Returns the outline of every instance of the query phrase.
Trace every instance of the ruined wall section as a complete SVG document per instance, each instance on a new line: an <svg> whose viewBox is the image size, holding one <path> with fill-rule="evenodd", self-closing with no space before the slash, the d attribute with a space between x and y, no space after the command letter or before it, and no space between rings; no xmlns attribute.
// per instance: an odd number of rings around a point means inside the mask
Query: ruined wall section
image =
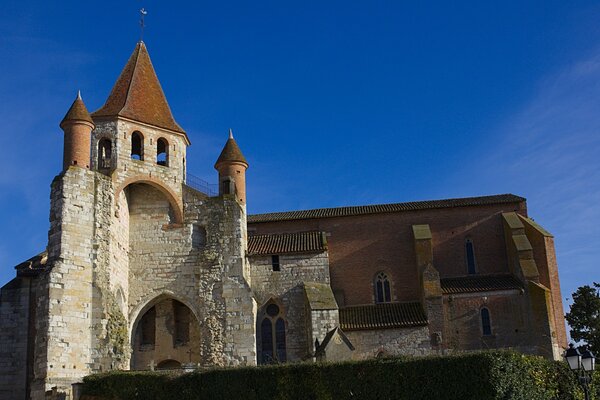
<svg viewBox="0 0 600 400"><path fill-rule="evenodd" d="M28 334L30 330L30 321L34 289L30 285L35 285L30 278L24 278L16 277L0 289L0 399L7 400L15 398L22 399L26 398L26 391L28 387Z"/></svg>
<svg viewBox="0 0 600 400"><path fill-rule="evenodd" d="M316 282L330 284L328 254L324 252L322 253L284 254L279 255L280 271L273 271L270 255L264 256L249 256L250 264L252 290L257 303L262 306L272 298L284 307L286 322L286 338L287 356L289 361L298 361L306 358L315 350L312 336L308 333L313 331L309 323L312 319L307 310L303 285L304 282ZM259 327L261 321L255 321Z"/></svg>
<svg viewBox="0 0 600 400"><path fill-rule="evenodd" d="M49 271L46 276L46 281L42 284L37 306L40 311L35 327L39 333L35 345L34 380L32 386L32 398L41 398L44 392L54 386L58 386L59 390L69 392L71 384L92 372L93 335L92 330L93 296L93 272L91 256L93 250L95 189L95 173L83 168L72 167L55 179L52 186L48 254Z"/></svg>
<svg viewBox="0 0 600 400"><path fill-rule="evenodd" d="M135 335L137 321L154 303L156 299L167 297L176 299L188 306L199 321L200 329L200 340L197 348L199 363L204 366L256 364L254 320L256 307L243 273L245 266L243 238L245 234L244 216L240 207L232 198L209 198L190 189L185 189L185 222L182 226L170 224L169 209L170 205L162 193L146 184L131 185L128 192L130 229L129 234L130 251L129 256L129 292L130 336ZM197 232L202 232L202 238L196 238Z"/></svg>
<svg viewBox="0 0 600 400"><path fill-rule="evenodd" d="M420 356L429 355L432 353L429 336L429 329L424 325L423 327L417 327L397 329L373 330L352 331L346 332L346 335L355 348L352 354L353 359L360 360L384 356Z"/></svg>

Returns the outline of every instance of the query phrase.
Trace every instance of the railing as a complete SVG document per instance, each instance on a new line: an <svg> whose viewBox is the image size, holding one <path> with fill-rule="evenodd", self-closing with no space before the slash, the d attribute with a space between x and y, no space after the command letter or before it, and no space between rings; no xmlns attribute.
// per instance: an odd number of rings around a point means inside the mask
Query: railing
<svg viewBox="0 0 600 400"><path fill-rule="evenodd" d="M194 189L211 197L218 195L218 184L211 184L194 175L187 173L186 176L186 185Z"/></svg>

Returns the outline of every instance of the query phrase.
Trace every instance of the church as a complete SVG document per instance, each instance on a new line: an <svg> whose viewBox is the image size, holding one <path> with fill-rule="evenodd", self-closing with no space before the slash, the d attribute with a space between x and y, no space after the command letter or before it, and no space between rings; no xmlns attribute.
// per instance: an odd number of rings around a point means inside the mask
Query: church
<svg viewBox="0 0 600 400"><path fill-rule="evenodd" d="M138 42L102 108L90 114L79 94L59 125L64 132L63 169L51 183L50 225L46 250L16 266L16 276L0 291L0 399L42 399L52 387L68 396L73 385L89 374L117 369L134 370L220 367L292 362L342 361L401 355L418 356L492 349L508 349L558 359L567 342L553 236L528 216L526 199L510 194L465 198L305 210L246 215L246 173L249 165L231 132L214 166L218 174L218 192L212 192L186 176L186 150L191 140L174 118L153 67L145 43Z"/></svg>

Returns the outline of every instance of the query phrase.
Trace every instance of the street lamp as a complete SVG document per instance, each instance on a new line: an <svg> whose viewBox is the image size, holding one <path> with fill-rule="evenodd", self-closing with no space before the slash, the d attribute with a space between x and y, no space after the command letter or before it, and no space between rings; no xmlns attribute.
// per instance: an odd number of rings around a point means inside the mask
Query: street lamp
<svg viewBox="0 0 600 400"><path fill-rule="evenodd" d="M589 385L592 379L592 375L595 368L595 355L585 346L581 346L581 352L570 343L569 347L564 356L571 370L578 372L578 379L584 390L585 400L589 400Z"/></svg>

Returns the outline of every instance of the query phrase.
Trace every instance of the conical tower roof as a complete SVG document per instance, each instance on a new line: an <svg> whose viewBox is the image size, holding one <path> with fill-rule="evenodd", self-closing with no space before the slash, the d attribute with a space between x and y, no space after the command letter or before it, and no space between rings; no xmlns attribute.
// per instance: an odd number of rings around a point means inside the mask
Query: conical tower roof
<svg viewBox="0 0 600 400"><path fill-rule="evenodd" d="M174 119L161 86L151 62L148 52L144 43L138 42L134 51L116 82L104 106L92 114L93 117L109 117L120 116L177 132L185 135L185 131L180 127Z"/></svg>
<svg viewBox="0 0 600 400"><path fill-rule="evenodd" d="M231 129L229 132L229 137L222 151L215 164L216 169L220 164L228 162L239 162L245 164L248 168L248 164L233 136Z"/></svg>
<svg viewBox="0 0 600 400"><path fill-rule="evenodd" d="M60 124L61 129L66 122L77 121L85 121L94 124L94 123L81 97L80 91L77 96L77 97L64 117Z"/></svg>

